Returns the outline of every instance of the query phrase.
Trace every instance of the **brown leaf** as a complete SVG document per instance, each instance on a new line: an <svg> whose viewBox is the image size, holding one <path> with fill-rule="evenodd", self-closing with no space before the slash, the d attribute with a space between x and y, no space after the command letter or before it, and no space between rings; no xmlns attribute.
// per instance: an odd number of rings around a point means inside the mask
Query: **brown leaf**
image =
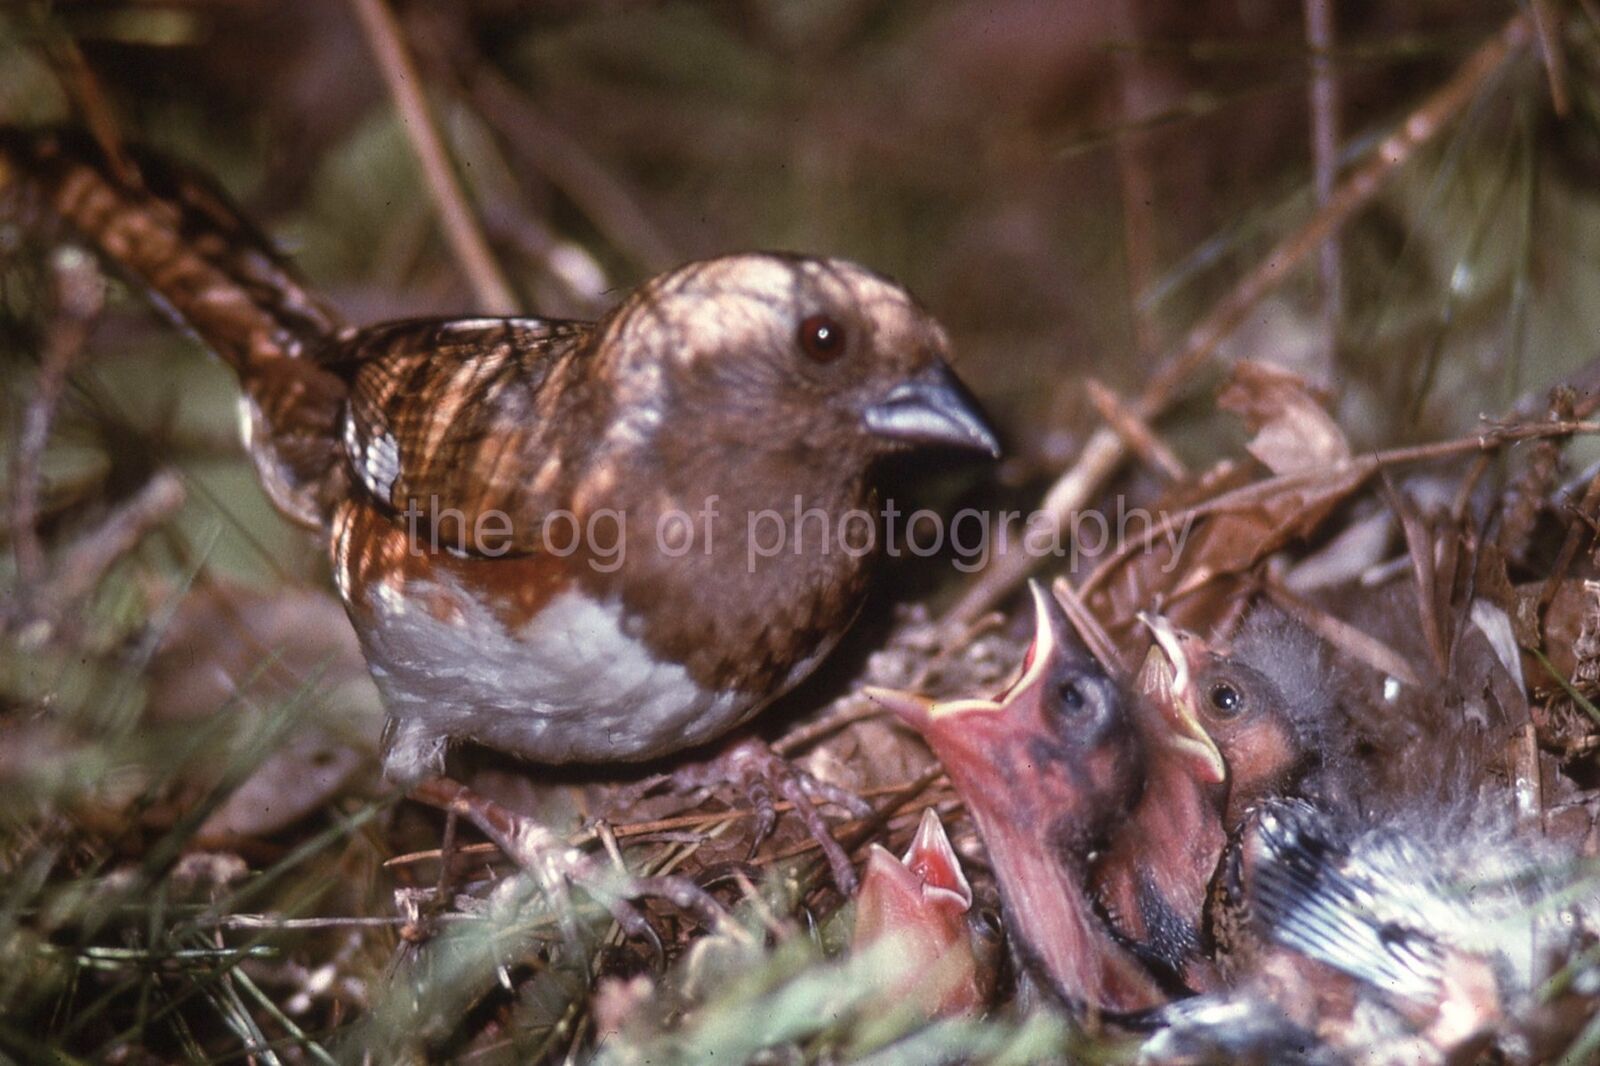
<svg viewBox="0 0 1600 1066"><path fill-rule="evenodd" d="M1248 360L1235 362L1231 379L1218 398L1218 406L1241 416L1254 435L1247 447L1254 456L1276 474L1303 473L1334 468L1352 456L1346 436L1313 395L1306 381L1287 371Z"/></svg>
<svg viewBox="0 0 1600 1066"><path fill-rule="evenodd" d="M1159 602L1178 624L1205 632L1233 609L1234 589L1216 586L1218 580L1244 574L1277 550L1309 535L1372 474L1368 465L1348 464L1317 472L1276 477L1226 491L1185 511L1164 514L1163 531L1143 542L1131 542L1085 581L1083 590L1098 593L1092 602L1113 625L1124 625L1136 612ZM1203 588L1212 595L1194 600Z"/></svg>

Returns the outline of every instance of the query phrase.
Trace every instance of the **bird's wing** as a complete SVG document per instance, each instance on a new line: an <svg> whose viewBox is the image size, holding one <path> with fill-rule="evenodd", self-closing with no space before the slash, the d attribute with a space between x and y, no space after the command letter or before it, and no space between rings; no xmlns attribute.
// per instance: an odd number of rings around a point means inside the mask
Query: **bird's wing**
<svg viewBox="0 0 1600 1066"><path fill-rule="evenodd" d="M1307 803L1278 803L1262 810L1256 823L1250 896L1251 912L1258 929L1282 945L1354 977L1381 992L1424 1008L1438 1001L1452 953L1428 928L1423 915L1410 915L1421 887L1355 855L1340 828Z"/></svg>
<svg viewBox="0 0 1600 1066"><path fill-rule="evenodd" d="M383 507L412 523L431 548L471 555L525 554L539 549L545 516L562 506L566 471L577 457L563 452L588 445L583 432L552 432L552 426L570 417L554 384L564 361L581 358L592 323L534 318L410 319L358 331L347 339L334 365L352 381L342 439L353 479Z"/></svg>

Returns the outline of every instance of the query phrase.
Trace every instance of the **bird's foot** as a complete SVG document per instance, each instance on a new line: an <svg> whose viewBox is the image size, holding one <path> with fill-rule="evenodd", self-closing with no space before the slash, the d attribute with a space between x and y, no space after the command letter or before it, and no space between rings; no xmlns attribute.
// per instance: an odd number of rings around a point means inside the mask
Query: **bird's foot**
<svg viewBox="0 0 1600 1066"><path fill-rule="evenodd" d="M568 886L577 886L605 905L624 932L650 942L659 958L662 954L661 941L643 914L628 901L647 897L663 899L693 916L713 932L723 928L729 915L713 897L689 878L674 876L639 877L628 873L619 858L611 865L573 845L538 820L521 815L451 779L442 776L425 779L410 791L411 798L469 821L484 833L508 858L555 896L564 895Z"/></svg>
<svg viewBox="0 0 1600 1066"><path fill-rule="evenodd" d="M751 858L775 828L777 817L774 795L791 804L803 825L822 851L836 886L847 896L853 895L859 882L846 850L838 843L818 809L818 803L832 804L861 819L873 815L871 806L850 791L820 780L775 752L763 739L751 737L740 739L709 760L678 769L666 777L673 787L688 791L732 782L746 794L756 817L750 852Z"/></svg>

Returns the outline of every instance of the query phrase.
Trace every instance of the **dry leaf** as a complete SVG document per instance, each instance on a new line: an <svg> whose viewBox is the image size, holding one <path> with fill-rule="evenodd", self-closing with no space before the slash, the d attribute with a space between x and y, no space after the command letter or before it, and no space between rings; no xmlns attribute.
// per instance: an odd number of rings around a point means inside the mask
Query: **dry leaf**
<svg viewBox="0 0 1600 1066"><path fill-rule="evenodd" d="M1246 360L1234 364L1232 378L1218 398L1218 406L1241 416L1254 435L1247 447L1252 454L1277 475L1304 473L1334 468L1351 458L1351 449L1342 430L1313 395L1304 380L1285 370Z"/></svg>

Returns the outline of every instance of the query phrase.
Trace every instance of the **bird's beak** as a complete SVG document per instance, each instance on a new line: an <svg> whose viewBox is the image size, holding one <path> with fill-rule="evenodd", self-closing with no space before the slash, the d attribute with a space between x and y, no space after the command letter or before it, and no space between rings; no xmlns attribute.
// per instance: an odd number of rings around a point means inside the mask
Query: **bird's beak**
<svg viewBox="0 0 1600 1066"><path fill-rule="evenodd" d="M932 719L935 701L911 692L873 686L865 686L862 691L869 699L893 713L907 726L921 733Z"/></svg>
<svg viewBox="0 0 1600 1066"><path fill-rule="evenodd" d="M959 738L971 724L982 721L991 723L997 727L1003 723L1003 706L995 701L979 698L944 701L937 701L909 692L866 685L862 691L866 696L893 713L906 725L932 743Z"/></svg>
<svg viewBox="0 0 1600 1066"><path fill-rule="evenodd" d="M1166 618L1141 613L1138 618L1151 632L1156 641L1139 676L1138 689L1158 707L1167 731L1167 742L1194 761L1202 780L1219 785L1227 778L1226 764L1217 746L1198 719L1197 699L1192 663L1194 654L1200 650L1198 638L1179 633Z"/></svg>
<svg viewBox="0 0 1600 1066"><path fill-rule="evenodd" d="M1018 677L993 699L981 698L936 701L911 693L868 686L862 690L868 697L897 715L905 725L918 732L933 749L960 790L965 782L994 782L1000 751L1024 746L1028 737L1047 732L1047 675L1060 664L1062 656L1082 655L1089 668L1097 670L1085 652L1079 651L1069 620L1051 592L1041 582L1029 582L1035 609L1035 635L1025 657Z"/></svg>
<svg viewBox="0 0 1600 1066"><path fill-rule="evenodd" d="M912 378L896 386L879 400L866 407L862 415L866 429L877 436L908 444L937 445L984 453L995 459L1002 455L999 442L983 415L975 398L943 362L935 361Z"/></svg>
<svg viewBox="0 0 1600 1066"><path fill-rule="evenodd" d="M983 780L994 774L994 760L999 749L1014 744L1017 724L1011 721L1003 704L991 700L976 698L937 702L912 693L868 686L863 689L864 694L896 715L906 725L918 733L933 750L959 789L967 782Z"/></svg>
<svg viewBox="0 0 1600 1066"><path fill-rule="evenodd" d="M972 890L960 867L958 858L938 816L931 807L925 809L917 833L902 860L903 864L917 876L930 892L947 893L951 904L959 904L959 910L963 913L970 908L973 900Z"/></svg>
<svg viewBox="0 0 1600 1066"><path fill-rule="evenodd" d="M1072 626L1060 603L1044 585L1036 580L1028 582L1035 609L1035 633L1017 677L994 699L974 698L939 702L911 693L868 686L862 692L895 715L935 746L948 767L953 757L958 763L969 759L982 766L994 758L994 744L1034 725L1044 717L1037 707L1045 692L1044 675L1062 657L1080 653Z"/></svg>

